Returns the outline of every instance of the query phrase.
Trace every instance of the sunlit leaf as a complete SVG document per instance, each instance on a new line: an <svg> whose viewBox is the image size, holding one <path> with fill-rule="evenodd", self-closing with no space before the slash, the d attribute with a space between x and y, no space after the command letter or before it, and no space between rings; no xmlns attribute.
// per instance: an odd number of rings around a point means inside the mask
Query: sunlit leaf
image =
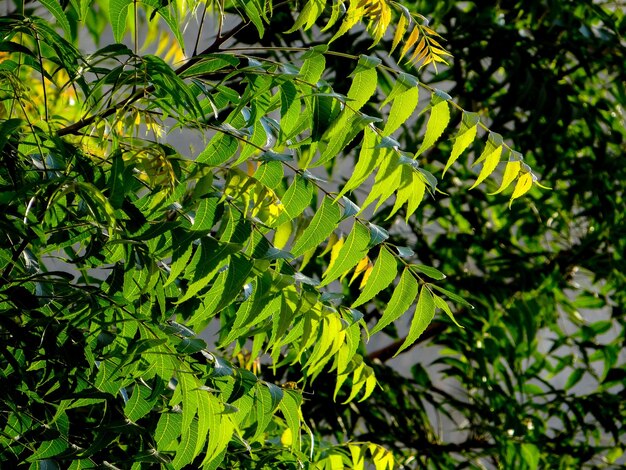
<svg viewBox="0 0 626 470"><path fill-rule="evenodd" d="M382 246L372 271L363 290L357 299L352 303L352 309L367 302L376 296L382 290L389 286L393 281L397 274L397 264L394 256L388 251L386 247Z"/></svg>
<svg viewBox="0 0 626 470"><path fill-rule="evenodd" d="M309 225L300 236L292 247L291 252L296 258L301 255L306 251L317 246L330 235L335 228L341 217L341 211L339 205L334 203L328 198L324 198L322 204L311 221Z"/></svg>
<svg viewBox="0 0 626 470"><path fill-rule="evenodd" d="M435 303L432 294L427 285L423 285L420 292L418 301L408 334L404 342L394 355L395 357L405 349L414 343L425 330L432 320L435 312Z"/></svg>
<svg viewBox="0 0 626 470"><path fill-rule="evenodd" d="M407 268L402 273L400 281L395 288L391 298L381 318L370 332L371 336L396 320L407 311L414 301L417 295L419 286L414 277Z"/></svg>
<svg viewBox="0 0 626 470"><path fill-rule="evenodd" d="M430 116L427 123L426 131L421 145L415 155L417 157L424 151L429 148L439 139L449 122L450 118L450 114L448 102L433 94L432 107L430 111Z"/></svg>

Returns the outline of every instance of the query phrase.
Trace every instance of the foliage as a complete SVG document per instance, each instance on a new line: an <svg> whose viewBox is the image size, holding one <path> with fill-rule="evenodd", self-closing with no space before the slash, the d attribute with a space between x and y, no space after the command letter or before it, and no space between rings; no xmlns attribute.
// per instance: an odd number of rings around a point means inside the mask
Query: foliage
<svg viewBox="0 0 626 470"><path fill-rule="evenodd" d="M439 285L463 295L477 308L473 311L455 311L460 330L444 317L437 317L410 352L392 360L408 333L400 327L384 329L394 340L371 350L369 356L384 392L345 408L332 403L323 390L316 389L317 400L305 403L305 415L316 416L316 431L326 436L374 439L392 450L408 468L624 468L625 394L625 357L624 198L625 102L624 8L611 2L416 2L402 3L438 20L438 31L449 39L448 48L456 54L449 67L434 78L467 110L481 114L486 109L497 111L493 129L511 138L553 191L531 191L523 204L514 204L510 212L479 192L467 193L462 183L474 173L462 158L446 172L436 204L393 232L389 240L414 247L419 259L449 275ZM443 168L452 146L443 139L428 155ZM397 138L403 147L419 145L421 139L407 132ZM384 296L369 314L380 315L386 301ZM487 182L490 191L497 191L498 185ZM384 210L374 223L388 216ZM483 150L469 147L477 156Z"/></svg>
<svg viewBox="0 0 626 470"><path fill-rule="evenodd" d="M429 209L441 227L468 230L467 222L448 199L467 196L467 189L443 192L434 173L446 139L453 139L439 166L476 186L501 172L498 193L512 186L509 204L540 184L523 157L487 126L483 110L466 111L443 91L423 83L415 65L428 77L427 64L446 64L447 51L417 9L387 1L307 2L296 16L296 2L241 0L232 2L43 0L33 4L16 2L15 10L1 19L2 37L0 150L1 154L0 327L2 334L2 465L60 466L69 468L162 466L166 468L363 467L365 458L378 469L391 468L408 454L392 439L373 435L359 440L310 420L307 408L330 399L349 404L352 410L389 392L387 372L367 357L362 338L392 327L407 311L413 313L409 330L394 354L413 346L427 330L438 309L454 322L453 311L472 308L456 291L466 288L481 307L481 316L463 315L465 329L497 319L502 298L487 299L466 284L462 267L428 254L430 248L408 242L392 230L405 220L413 229L424 227ZM515 227L516 218L474 191L470 200L484 205L496 225ZM209 345L197 335L209 326L219 329L217 340ZM464 153L475 150L479 171L468 171ZM454 252L459 260L478 255L466 245ZM185 25L200 22L191 48ZM513 236L503 234L497 244L518 247ZM400 65L393 65L384 51L399 51ZM342 180L344 165L352 165L348 180ZM523 453L534 456L534 448L521 444Z"/></svg>

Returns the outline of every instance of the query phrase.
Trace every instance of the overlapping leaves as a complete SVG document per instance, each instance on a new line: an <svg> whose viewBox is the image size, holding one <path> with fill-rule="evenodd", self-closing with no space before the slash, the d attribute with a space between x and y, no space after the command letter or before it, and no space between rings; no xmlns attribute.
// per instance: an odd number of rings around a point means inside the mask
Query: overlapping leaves
<svg viewBox="0 0 626 470"><path fill-rule="evenodd" d="M433 267L421 265L408 248L392 246L385 228L370 223L364 215L371 204L411 218L427 195L437 192L437 179L421 165L430 149L445 135L454 105L447 94L423 86L410 74L394 73L388 93L378 101L382 74L390 73L376 56L356 56L345 95L336 92L325 79L327 46L316 47L284 62L211 47L176 70L156 55L144 55L120 45L108 45L86 58L44 22L9 19L2 24L9 60L3 64L2 89L14 105L1 129L3 218L2 267L1 309L16 321L1 326L11 333L1 378L19 382L7 403L2 442L17 457L35 463L54 458L72 460L75 469L95 465L116 448L152 464L217 468L234 445L249 451L278 436L291 454L303 459L302 393L296 388L287 390L259 379L259 359L265 352L275 366L296 365L304 388L325 371L336 375L335 397L345 389L347 402L371 396L377 384L374 372L358 351L364 334L375 334L411 310L414 317L403 350L419 339L438 308L452 317L450 306L435 291L460 304L466 301L436 284L446 276ZM411 62L442 62L446 52L434 38L436 34L399 5L380 1L350 2L342 18L343 1L334 2L327 28L339 25L330 43L364 19L377 45L393 20L392 5L400 14L392 45ZM488 131L475 187L496 171L503 155L508 159L499 193L516 181L512 200L527 192L536 180L519 155L511 151L500 136ZM420 148L403 150L392 135L409 123L417 110L420 86L432 95ZM163 130L171 117L181 129L200 129L206 140L204 148L187 157L164 141ZM85 19L88 2L70 2L67 7L48 0L42 3L69 36L74 18ZM477 139L478 116L462 111L463 117L446 169ZM149 15L160 15L182 44L178 4L143 1ZM326 184L320 170L354 155L354 170L342 188ZM262 37L270 3L252 0L235 2ZM116 42L124 37L131 1L106 2ZM48 95L53 90L74 106L75 122L49 119ZM349 448L354 466L369 452L377 469L393 465L388 453L371 444ZM391 297L379 321L367 332L368 317L355 309L366 307L383 291ZM292 29L310 29L325 9L325 2L309 1ZM360 278L360 293L348 309L340 289ZM196 335L211 324L220 328L216 346L210 347ZM75 274L48 272L46 257L56 257ZM92 442L84 441L75 426L86 415ZM41 78L42 90L27 97L20 81L38 84ZM26 400L42 405L26 411L11 404ZM242 357L237 367L221 356ZM363 201L354 201L356 190L366 191ZM140 137L139 129L149 131L153 140ZM375 116L368 104L381 101ZM21 435L43 434L28 442ZM41 49L42 38L51 44Z"/></svg>

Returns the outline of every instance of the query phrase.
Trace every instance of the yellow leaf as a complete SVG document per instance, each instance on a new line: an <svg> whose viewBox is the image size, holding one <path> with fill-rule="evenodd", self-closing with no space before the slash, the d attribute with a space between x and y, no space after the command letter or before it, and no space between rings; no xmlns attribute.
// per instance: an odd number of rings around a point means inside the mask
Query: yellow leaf
<svg viewBox="0 0 626 470"><path fill-rule="evenodd" d="M369 264L363 275L362 280L359 286L359 289L363 289L367 283L371 274L373 270L373 266L370 262Z"/></svg>
<svg viewBox="0 0 626 470"><path fill-rule="evenodd" d="M427 34L431 36L435 36L441 38L442 36L438 34L435 30L432 29L427 26L422 26L423 31Z"/></svg>
<svg viewBox="0 0 626 470"><path fill-rule="evenodd" d="M394 35L391 49L390 54L395 50L406 31L407 27L407 20L406 15L402 14L396 28Z"/></svg>
<svg viewBox="0 0 626 470"><path fill-rule="evenodd" d="M421 54L426 48L426 42L424 37L422 36L411 57L408 61L413 62L417 56Z"/></svg>
<svg viewBox="0 0 626 470"><path fill-rule="evenodd" d="M429 50L426 48L424 48L420 53L413 61L414 64L417 64L429 55Z"/></svg>
<svg viewBox="0 0 626 470"><path fill-rule="evenodd" d="M374 42L370 48L371 48L378 44L386 32L391 21L391 10L386 2L379 2L379 8L376 9L376 13L378 13L377 24L375 30L374 38Z"/></svg>
<svg viewBox="0 0 626 470"><path fill-rule="evenodd" d="M342 247L343 247L345 241L343 237L340 237L332 246L331 250L331 254L329 264L327 270L330 271L336 260Z"/></svg>
<svg viewBox="0 0 626 470"><path fill-rule="evenodd" d="M532 173L528 172L521 175L517 182L509 203L509 208L511 207L513 200L519 198L531 189L533 181Z"/></svg>
<svg viewBox="0 0 626 470"><path fill-rule="evenodd" d="M281 437L281 443L285 446L289 447L292 443L292 433L290 428L286 428Z"/></svg>
<svg viewBox="0 0 626 470"><path fill-rule="evenodd" d="M412 31L404 45L400 54L400 59L402 59L407 53L410 49L417 41L419 37L419 29L416 25Z"/></svg>
<svg viewBox="0 0 626 470"><path fill-rule="evenodd" d="M364 258L359 261L350 280L350 284L361 274L366 270L369 264L371 264L368 256L365 256Z"/></svg>

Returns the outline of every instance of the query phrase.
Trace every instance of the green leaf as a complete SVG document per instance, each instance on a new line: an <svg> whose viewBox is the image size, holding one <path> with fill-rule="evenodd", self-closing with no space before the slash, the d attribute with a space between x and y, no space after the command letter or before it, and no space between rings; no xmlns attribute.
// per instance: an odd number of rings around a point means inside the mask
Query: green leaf
<svg viewBox="0 0 626 470"><path fill-rule="evenodd" d="M89 459L80 459L76 460L77 459L73 460L68 468L68 470L81 470L92 469L96 468L96 467L93 461ZM57 468L59 467L54 467Z"/></svg>
<svg viewBox="0 0 626 470"><path fill-rule="evenodd" d="M192 240L188 240L186 236L181 234L178 230L173 233L173 240L174 250L172 256L172 261L170 267L170 272L168 277L164 284L164 287L176 280L180 274L184 271L188 264L193 252ZM197 256L201 256L198 253Z"/></svg>
<svg viewBox="0 0 626 470"><path fill-rule="evenodd" d="M406 216L406 221L413 214L423 199L426 188L426 184L420 172L414 170L412 166L404 165L402 169L400 186L397 190L395 203L386 220L390 219L405 203L407 203Z"/></svg>
<svg viewBox="0 0 626 470"><path fill-rule="evenodd" d="M417 296L419 286L416 280L409 270L405 269L402 274L399 284L395 288L391 298L380 320L370 332L371 336L393 322L407 311Z"/></svg>
<svg viewBox="0 0 626 470"><path fill-rule="evenodd" d="M196 231L209 231L214 225L216 221L218 202L217 198L212 197L208 198L205 198L200 201L197 208L193 224L191 230Z"/></svg>
<svg viewBox="0 0 626 470"><path fill-rule="evenodd" d="M470 309L475 309L472 305L460 296L441 287L431 283L430 287L437 290L445 295L453 301L466 307Z"/></svg>
<svg viewBox="0 0 626 470"><path fill-rule="evenodd" d="M328 268L324 274L320 287L326 285L346 273L356 265L367 253L369 247L370 237L370 231L355 219L353 228L339 252L333 264Z"/></svg>
<svg viewBox="0 0 626 470"><path fill-rule="evenodd" d="M138 383L136 383L131 397L126 404L124 408L124 413L127 418L133 422L135 422L150 412L156 399L150 400L151 394L151 390L147 387Z"/></svg>
<svg viewBox="0 0 626 470"><path fill-rule="evenodd" d="M68 40L71 38L71 31L70 24L63 10L59 4L58 0L40 0L40 3L44 5L44 6L55 18L64 31L65 35Z"/></svg>
<svg viewBox="0 0 626 470"><path fill-rule="evenodd" d="M171 350L164 346L160 346L156 347L153 347L142 354L142 359L150 366L146 372L147 376L149 371L156 374L166 382L169 381L174 374L175 369L171 354L172 354Z"/></svg>
<svg viewBox="0 0 626 470"><path fill-rule="evenodd" d="M181 22L178 13L177 5L174 2L163 4L162 0L141 0L142 3L154 9L154 13L152 14L158 13L163 19L173 33L182 49L184 50L184 38L181 29Z"/></svg>
<svg viewBox="0 0 626 470"><path fill-rule="evenodd" d="M326 4L326 0L309 0L302 9L293 27L286 31L285 34L289 34L299 30L305 31L311 28L324 10Z"/></svg>
<svg viewBox="0 0 626 470"><path fill-rule="evenodd" d="M437 280L441 280L446 278L445 274L435 268L428 266L420 264L413 264L408 267L412 270L417 272L416 274L422 273L433 279Z"/></svg>
<svg viewBox="0 0 626 470"><path fill-rule="evenodd" d="M184 294L174 304L180 304L195 296L200 291L205 288L217 273L217 271L225 265L230 254L237 251L237 247L231 244L219 243L213 239L207 237L203 238L199 249L197 249L191 261L186 270L189 273L193 273L193 279Z"/></svg>
<svg viewBox="0 0 626 470"><path fill-rule="evenodd" d="M398 95L394 100L386 123L382 133L383 136L389 136L403 124L413 113L419 101L419 87L413 87Z"/></svg>
<svg viewBox="0 0 626 470"><path fill-rule="evenodd" d="M194 451L198 440L198 434L197 432L198 424L197 420L193 420L188 427L183 427L183 430L180 443L176 450L175 456L171 464L176 469L180 469L191 463L195 457Z"/></svg>
<svg viewBox="0 0 626 470"><path fill-rule="evenodd" d="M300 175L296 175L292 183L285 193L281 198L282 211L274 223L271 223L270 226L277 227L291 220L299 215L310 205L314 190L314 185Z"/></svg>
<svg viewBox="0 0 626 470"><path fill-rule="evenodd" d="M433 293L433 297L436 307L437 307L443 310L456 326L460 328L465 328L457 322L447 302L440 297L434 294Z"/></svg>
<svg viewBox="0 0 626 470"><path fill-rule="evenodd" d="M381 108L389 103L398 96L403 93L412 88L417 88L419 85L419 81L415 76L402 72L401 72L395 82L393 87L385 99L380 106Z"/></svg>
<svg viewBox="0 0 626 470"><path fill-rule="evenodd" d="M524 462L529 470L537 470L540 460L540 453L539 449L536 445L529 443L521 443L521 454Z"/></svg>
<svg viewBox="0 0 626 470"><path fill-rule="evenodd" d="M372 119L378 119L362 115L353 114L350 109L344 109L339 118L332 122L331 126L324 135L323 138L326 144L316 165L321 165L330 161L338 155L363 129L367 127Z"/></svg>
<svg viewBox="0 0 626 470"><path fill-rule="evenodd" d="M58 455L64 452L68 448L68 444L66 440L62 438L58 438L56 439L43 441L38 447L36 451L25 460L31 462L44 459Z"/></svg>
<svg viewBox="0 0 626 470"><path fill-rule="evenodd" d="M341 209L339 205L335 203L329 198L325 197L320 207L314 216L311 222L294 244L293 248L290 250L294 257L298 257L308 250L318 246L323 241L336 229L341 218Z"/></svg>
<svg viewBox="0 0 626 470"><path fill-rule="evenodd" d="M389 152L383 159L375 178L374 184L370 192L365 200L362 204L362 211L366 208L373 202L378 200L374 210L376 210L384 203L388 201L392 194L400 188L403 167L400 163L399 157L396 154Z"/></svg>
<svg viewBox="0 0 626 470"><path fill-rule="evenodd" d="M419 297L412 322L407 336L403 344L394 355L394 357L401 353L405 349L414 343L425 330L432 320L435 312L435 303L431 292L427 285L423 285Z"/></svg>
<svg viewBox="0 0 626 470"><path fill-rule="evenodd" d="M236 152L238 148L238 141L236 138L226 134L218 133L211 140L206 148L198 156L196 160L197 163L205 164L211 166L217 166L229 160Z"/></svg>
<svg viewBox="0 0 626 470"><path fill-rule="evenodd" d="M564 386L564 390L568 390L575 386L582 378L586 370L581 368L577 368L573 370L573 371L569 376Z"/></svg>
<svg viewBox="0 0 626 470"><path fill-rule="evenodd" d="M479 117L477 113L465 112L464 110L462 120L461 127L456 135L451 154L447 162L443 171L443 175L454 164L459 157L471 144L474 140L476 136Z"/></svg>
<svg viewBox="0 0 626 470"><path fill-rule="evenodd" d="M279 407L291 432L292 438L291 449L294 450L299 449L300 445L300 409L302 398L299 393L289 390L285 390L283 398L280 403Z"/></svg>
<svg viewBox="0 0 626 470"><path fill-rule="evenodd" d="M373 129L368 126L365 129L358 159L349 179L340 192L337 198L339 198L348 192L358 187L372 174L379 163L381 154L381 150L375 147L378 139L377 135Z"/></svg>
<svg viewBox="0 0 626 470"><path fill-rule="evenodd" d="M358 111L372 96L375 92L378 84L377 73L375 68L364 68L354 74L350 88L347 94L349 108L353 111ZM361 59L359 59L359 64L361 64Z"/></svg>
<svg viewBox="0 0 626 470"><path fill-rule="evenodd" d="M254 265L253 262L241 256L233 256L230 257L230 262L227 269L219 273L212 286L205 295L202 305L193 315L188 322L197 332L202 327L207 320L227 306L234 302L239 295Z"/></svg>
<svg viewBox="0 0 626 470"><path fill-rule="evenodd" d="M111 169L107 183L109 191L109 201L113 207L117 209L122 207L125 194L125 177L124 179L125 167L122 152L117 151L110 157L111 161Z"/></svg>
<svg viewBox="0 0 626 470"><path fill-rule="evenodd" d="M430 116L428 121L424 138L420 147L416 153L415 157L419 156L424 151L432 146L440 137L450 121L450 114L448 102L446 100L442 100L439 96L433 94Z"/></svg>
<svg viewBox="0 0 626 470"><path fill-rule="evenodd" d="M121 43L126 29L127 10L128 6L132 4L132 0L109 0L109 14L114 38L116 42Z"/></svg>
<svg viewBox="0 0 626 470"><path fill-rule="evenodd" d="M395 278L397 273L397 265L395 257L391 254L385 246L381 246L379 254L371 273L363 290L351 307L354 308L367 302L373 298L381 291L391 284Z"/></svg>
<svg viewBox="0 0 626 470"><path fill-rule="evenodd" d="M231 55L225 54L212 54L209 56L202 56L199 61L195 63L185 70L185 71L179 75L184 78L207 75L222 69L229 67L235 67L240 63L239 59Z"/></svg>
<svg viewBox="0 0 626 470"><path fill-rule="evenodd" d="M199 455L204 448L206 444L208 434L212 431L215 432L215 428L211 429L215 424L213 402L214 398L209 391L197 388L195 391L197 402L197 404L198 437L194 451L194 455Z"/></svg>
<svg viewBox="0 0 626 470"><path fill-rule="evenodd" d="M275 404L271 393L267 386L264 383L258 382L255 388L255 400L256 422L257 420L256 430L252 440L255 440L261 436L264 432L272 419L274 411L280 402L280 400ZM282 391L279 387L273 386L280 391L282 400Z"/></svg>
<svg viewBox="0 0 626 470"><path fill-rule="evenodd" d="M71 2L77 12L79 21L83 22L86 16L89 11L91 4L93 0L71 0Z"/></svg>
<svg viewBox="0 0 626 470"><path fill-rule="evenodd" d="M254 178L268 188L274 191L280 184L284 177L283 165L277 161L267 161L260 165L255 172Z"/></svg>
<svg viewBox="0 0 626 470"><path fill-rule="evenodd" d="M271 406L272 410L276 410L282 399L283 399L284 393L282 388L278 386L268 382L261 381L259 384L265 386L269 391L271 396L272 404Z"/></svg>
<svg viewBox="0 0 626 470"><path fill-rule="evenodd" d="M329 29L333 26L344 12L344 5L342 1L333 1L333 3L331 11L331 15L329 19L327 24L323 27L321 31L323 32Z"/></svg>
<svg viewBox="0 0 626 470"><path fill-rule="evenodd" d="M235 321L227 335L220 343L224 347L231 343L240 336L245 334L250 328L260 323L271 316L280 309L281 300L280 296L275 296L268 300L265 291L258 289L250 298L241 304L235 315Z"/></svg>
<svg viewBox="0 0 626 470"><path fill-rule="evenodd" d="M320 54L310 54L304 61L302 66L300 70L300 76L303 81L315 85L319 81L322 75L325 68L326 61L324 55Z"/></svg>

